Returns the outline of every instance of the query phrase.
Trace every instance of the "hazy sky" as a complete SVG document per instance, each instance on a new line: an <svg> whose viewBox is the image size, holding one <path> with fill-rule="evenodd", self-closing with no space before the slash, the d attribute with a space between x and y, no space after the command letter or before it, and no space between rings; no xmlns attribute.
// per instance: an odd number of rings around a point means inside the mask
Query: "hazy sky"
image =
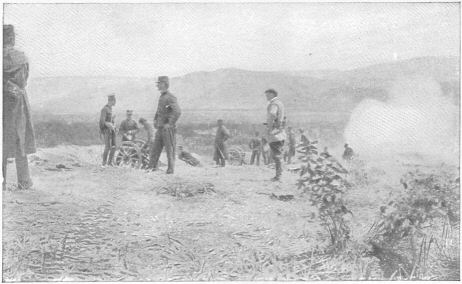
<svg viewBox="0 0 462 284"><path fill-rule="evenodd" d="M184 4L164 3L160 4L7 4L4 11L4 23L15 25L17 33L17 46L26 52L31 62L31 76L88 75L144 76L149 77L163 74L174 76L196 71L211 71L216 69L232 67L253 70L269 71L323 69L350 69L371 64L428 55L458 56L460 51L460 16L458 3L327 3L320 4L312 3L286 4L272 3Z"/></svg>

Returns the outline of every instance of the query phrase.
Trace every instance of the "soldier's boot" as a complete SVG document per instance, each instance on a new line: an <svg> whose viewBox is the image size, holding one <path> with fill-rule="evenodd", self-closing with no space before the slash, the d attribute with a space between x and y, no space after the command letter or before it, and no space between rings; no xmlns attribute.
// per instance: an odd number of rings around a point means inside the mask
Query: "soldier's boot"
<svg viewBox="0 0 462 284"><path fill-rule="evenodd" d="M108 164L109 166L113 166L113 162L115 151L116 151L116 147L114 146L112 147L111 148L109 153Z"/></svg>

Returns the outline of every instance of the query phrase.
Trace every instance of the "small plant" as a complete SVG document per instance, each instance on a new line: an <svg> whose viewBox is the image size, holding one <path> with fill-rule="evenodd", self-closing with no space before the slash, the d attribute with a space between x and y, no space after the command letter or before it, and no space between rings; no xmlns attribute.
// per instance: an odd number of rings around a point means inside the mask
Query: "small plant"
<svg viewBox="0 0 462 284"><path fill-rule="evenodd" d="M335 160L327 153L319 153L317 147L317 141L311 142L307 140L298 145L298 152L302 153L300 160L304 163L299 170L300 176L298 183L298 188L303 190L304 193L308 194L312 205L316 207L318 211L318 216L330 236L331 247L335 253L345 248L347 242L350 238L350 229L347 221L345 217L350 212L344 204L343 195L350 185L345 178L347 172L342 165Z"/></svg>

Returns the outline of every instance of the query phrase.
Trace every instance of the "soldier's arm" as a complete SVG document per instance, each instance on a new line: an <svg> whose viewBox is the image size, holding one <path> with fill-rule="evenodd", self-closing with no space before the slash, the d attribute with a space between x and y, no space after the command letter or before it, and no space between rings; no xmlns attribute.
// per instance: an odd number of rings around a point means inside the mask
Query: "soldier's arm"
<svg viewBox="0 0 462 284"><path fill-rule="evenodd" d="M106 123L105 119L106 121L107 110L105 106L101 111L100 120L100 125L106 125L107 127Z"/></svg>
<svg viewBox="0 0 462 284"><path fill-rule="evenodd" d="M181 110L175 97L171 97L168 102L168 107L169 105L170 109L168 116L168 122L170 125L174 125L180 116L181 114Z"/></svg>

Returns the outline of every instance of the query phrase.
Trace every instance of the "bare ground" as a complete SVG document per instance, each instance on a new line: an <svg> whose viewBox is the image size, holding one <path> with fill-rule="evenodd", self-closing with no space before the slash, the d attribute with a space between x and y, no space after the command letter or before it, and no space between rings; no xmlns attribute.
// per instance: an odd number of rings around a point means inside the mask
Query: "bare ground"
<svg viewBox="0 0 462 284"><path fill-rule="evenodd" d="M321 249L328 241L318 221L310 217L314 210L296 188L297 175L286 171L281 183L269 182L274 170L266 167L246 166L231 166L216 168L206 161L203 168L193 168L178 160L175 175L165 175L165 169L151 173L129 168L98 168L99 147L82 147L62 146L54 149L42 149L32 158L31 169L35 185L32 191L3 191L3 281L80 280L140 280L291 280L380 279L381 275L375 258L348 259L330 258L322 253ZM394 168L393 174L377 168L376 180L370 186L352 189L347 198L354 214L351 220L353 236L358 238L366 232L378 212L378 208L398 186L401 169ZM293 200L283 201L270 197L272 193L276 195L295 195ZM50 171L59 163L65 164L72 170ZM10 165L9 180L14 180L14 167Z"/></svg>

